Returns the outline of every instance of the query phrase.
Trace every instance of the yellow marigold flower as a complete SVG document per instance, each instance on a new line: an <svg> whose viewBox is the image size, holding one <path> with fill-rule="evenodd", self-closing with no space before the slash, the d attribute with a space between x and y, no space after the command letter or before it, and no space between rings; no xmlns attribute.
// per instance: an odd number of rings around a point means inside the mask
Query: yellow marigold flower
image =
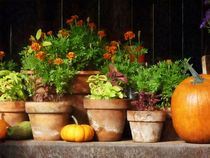
<svg viewBox="0 0 210 158"><path fill-rule="evenodd" d="M47 34L47 35L52 36L53 32L52 31L48 31Z"/></svg>
<svg viewBox="0 0 210 158"><path fill-rule="evenodd" d="M129 31L125 33L124 36L125 40L131 39L130 40L134 38L135 38L135 34L131 31Z"/></svg>
<svg viewBox="0 0 210 158"><path fill-rule="evenodd" d="M71 61L73 58L77 58L76 57L74 52L69 52L66 57L70 59Z"/></svg>
<svg viewBox="0 0 210 158"><path fill-rule="evenodd" d="M34 42L31 46L30 48L34 51L40 50L41 46L38 44L40 43Z"/></svg>
<svg viewBox="0 0 210 158"><path fill-rule="evenodd" d="M37 58L43 61L45 59L46 55L43 51L39 51L36 55L36 59Z"/></svg>
<svg viewBox="0 0 210 158"><path fill-rule="evenodd" d="M65 31L63 30L59 30L58 33L61 34Z"/></svg>
<svg viewBox="0 0 210 158"><path fill-rule="evenodd" d="M62 63L64 63L64 61L60 58L58 58L54 60L54 63L58 65Z"/></svg>
<svg viewBox="0 0 210 158"><path fill-rule="evenodd" d="M171 63L173 61L171 59L167 59L166 62L167 63Z"/></svg>
<svg viewBox="0 0 210 158"><path fill-rule="evenodd" d="M0 59L1 59L5 56L5 52L4 51L0 51Z"/></svg>
<svg viewBox="0 0 210 158"><path fill-rule="evenodd" d="M98 35L102 38L106 36L106 33L103 31L98 31Z"/></svg>

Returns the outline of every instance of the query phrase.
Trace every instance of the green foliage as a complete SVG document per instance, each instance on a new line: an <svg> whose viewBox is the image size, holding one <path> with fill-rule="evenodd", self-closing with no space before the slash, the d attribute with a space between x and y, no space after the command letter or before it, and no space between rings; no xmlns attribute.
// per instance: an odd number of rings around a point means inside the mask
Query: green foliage
<svg viewBox="0 0 210 158"><path fill-rule="evenodd" d="M0 70L10 70L11 71L16 69L17 65L13 60L8 60L10 61L1 61L0 64Z"/></svg>
<svg viewBox="0 0 210 158"><path fill-rule="evenodd" d="M77 57L74 63L74 66L79 70L85 69L86 67L91 66L93 66L90 68L100 67L103 63L103 55L105 50L104 49L105 40L102 40L97 34L97 30L95 29L91 30L88 25L90 24L88 23L81 25L77 25L77 20L74 20L76 21L72 24L70 24L70 28L69 30L70 36L69 41L70 39L70 45L71 49L75 54Z"/></svg>
<svg viewBox="0 0 210 158"><path fill-rule="evenodd" d="M17 72L6 70L1 70L0 73L0 101L19 101L26 100L26 96L24 92L24 88L23 79L21 74Z"/></svg>
<svg viewBox="0 0 210 158"><path fill-rule="evenodd" d="M121 42L112 41L108 47L106 53L104 54L105 56L105 63L103 67L101 68L101 72L105 74L106 73L108 72L108 66L111 62L116 67L118 71L126 76L128 80L128 82L127 86L134 88L133 85L131 78L134 77L137 72L138 67L143 64L142 63L140 60L140 57L145 54L148 53L148 49L143 47L142 41L141 43L140 40L140 32L138 32L138 41L134 43L134 39L131 39L128 40L123 43ZM135 34L133 32L129 32L133 35ZM117 43L113 45L114 44L112 42ZM132 37L134 38L136 36ZM114 52L113 50L114 48Z"/></svg>
<svg viewBox="0 0 210 158"><path fill-rule="evenodd" d="M133 86L137 88L134 90L139 92L141 91L154 93L156 94L160 94L161 96L162 101L161 106L170 106L170 100L174 90L181 81L182 81L190 75L186 72L188 71L184 64L184 63L188 61L188 59L183 59L185 60L179 60L172 62L170 62L162 61L157 64L150 66L151 67L145 66L140 66L137 71L137 73L135 76L131 77L131 81L135 85Z"/></svg>
<svg viewBox="0 0 210 158"><path fill-rule="evenodd" d="M91 75L88 79L87 81L89 84L91 94L87 96L88 98L93 99L115 99L119 98L121 99L125 96L122 91L123 89L121 87L117 86L113 86L108 80L106 76L105 75L101 75L97 74L98 75Z"/></svg>
<svg viewBox="0 0 210 158"><path fill-rule="evenodd" d="M71 59L67 58L68 53L70 50L70 45L69 38L66 36L59 36L62 34L58 33L57 37L52 35L42 37L40 34L40 29L39 29L36 35L36 39L34 42L33 40L31 45L27 46L20 52L22 64L22 70L29 70L34 71L35 78L37 78L41 77L43 84L39 86L45 85L49 85L55 89L57 94L63 94L68 92L67 86L68 82L72 79L77 71L73 66L73 62L74 58ZM36 85L32 86L34 82L32 78L28 77L25 75L26 84L27 86L27 90L30 96L34 95L34 91L36 87ZM35 42L38 45L37 48L32 46Z"/></svg>

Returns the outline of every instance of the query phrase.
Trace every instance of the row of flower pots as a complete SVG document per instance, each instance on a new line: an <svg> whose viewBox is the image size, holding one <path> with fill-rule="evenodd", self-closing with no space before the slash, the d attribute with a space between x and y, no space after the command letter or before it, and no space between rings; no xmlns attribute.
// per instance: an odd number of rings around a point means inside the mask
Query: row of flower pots
<svg viewBox="0 0 210 158"><path fill-rule="evenodd" d="M131 100L125 99L102 100L84 99L84 108L87 109L87 113L90 125L92 126L95 132L95 140L102 141L117 141L122 139L122 135L124 130L126 119L126 115L131 127L132 137L135 142L156 142L160 140L161 132L163 124L165 120L165 112L157 111L150 112L142 111L131 111L127 110ZM59 102L2 102L0 107L0 111L3 116L4 114L4 119L10 126L14 126L24 121L28 120L27 114L28 114L32 129L33 136L34 140L60 140L60 132L63 127L68 124L72 111L72 107L70 101L61 101ZM148 125L147 120L149 123Z"/></svg>

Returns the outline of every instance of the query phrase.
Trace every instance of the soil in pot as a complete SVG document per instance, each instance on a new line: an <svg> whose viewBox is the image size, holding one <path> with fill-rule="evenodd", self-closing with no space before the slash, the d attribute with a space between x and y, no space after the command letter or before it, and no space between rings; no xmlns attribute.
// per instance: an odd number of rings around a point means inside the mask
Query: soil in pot
<svg viewBox="0 0 210 158"><path fill-rule="evenodd" d="M146 143L153 142L157 142L159 141L161 136L162 130L163 125L166 118L166 113L162 111L127 111L127 118L129 122L131 130L132 136L133 141L138 142L142 142Z"/></svg>

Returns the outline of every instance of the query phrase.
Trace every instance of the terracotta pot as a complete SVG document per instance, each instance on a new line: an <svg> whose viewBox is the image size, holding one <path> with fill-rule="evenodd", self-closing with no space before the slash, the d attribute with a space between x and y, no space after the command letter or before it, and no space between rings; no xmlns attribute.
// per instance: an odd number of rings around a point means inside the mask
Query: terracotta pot
<svg viewBox="0 0 210 158"><path fill-rule="evenodd" d="M34 140L59 140L60 138L60 132L62 127L68 124L69 116L70 111L71 113L71 105L69 102L65 101L60 101L62 102L26 102L26 111L29 115L29 118L31 123Z"/></svg>
<svg viewBox="0 0 210 158"><path fill-rule="evenodd" d="M88 94L90 93L89 84L86 82L89 76L91 75L95 75L101 73L98 71L79 71L75 76L73 80L73 84L72 91L73 94Z"/></svg>
<svg viewBox="0 0 210 158"><path fill-rule="evenodd" d="M131 100L121 99L104 100L100 100L90 99L84 98L84 106L86 110L87 108L87 113L90 125L93 127L96 133L96 139L99 141L116 141L121 139L123 132L125 124L126 118L126 111L127 107Z"/></svg>
<svg viewBox="0 0 210 158"><path fill-rule="evenodd" d="M151 142L157 142L160 140L163 124L166 118L166 113L162 111L127 111L127 118L129 122L131 130L132 136L133 141L138 142L146 142L144 143Z"/></svg>
<svg viewBox="0 0 210 158"><path fill-rule="evenodd" d="M25 102L23 101L15 101L11 102L10 101L6 102L0 102L0 116L1 114L0 118L5 120L10 126L14 126L18 124L23 121L27 121L28 120L28 116L25 112Z"/></svg>

